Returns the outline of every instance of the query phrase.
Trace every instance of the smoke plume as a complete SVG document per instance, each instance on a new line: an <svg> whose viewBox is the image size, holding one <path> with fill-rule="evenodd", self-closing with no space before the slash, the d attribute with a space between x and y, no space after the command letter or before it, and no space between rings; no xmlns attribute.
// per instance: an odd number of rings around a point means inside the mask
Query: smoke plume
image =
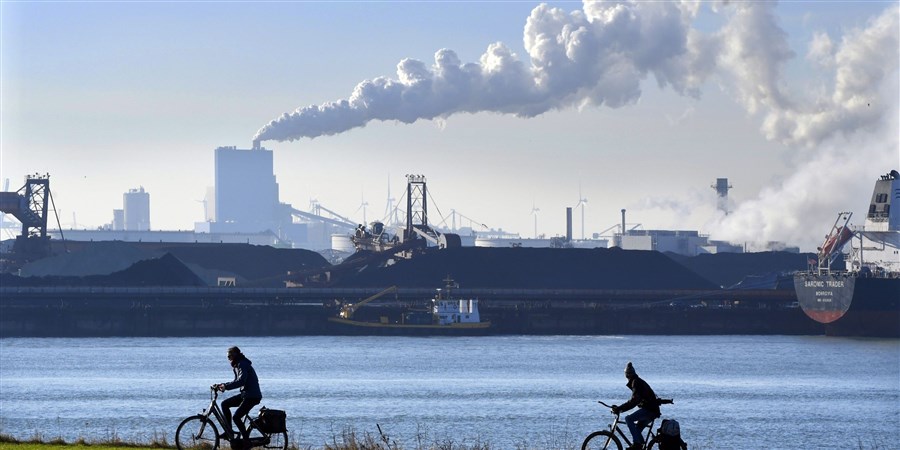
<svg viewBox="0 0 900 450"><path fill-rule="evenodd" d="M641 96L640 82L652 73L661 86L669 86L681 93L696 95L714 63L706 54L709 43L690 29L691 13L670 2L615 3L586 4L583 10L568 13L542 4L533 10L525 25L524 42L530 61L528 66L502 43L490 44L478 62L462 63L454 51L447 49L437 51L432 65L410 58L398 63L396 79L382 77L358 83L349 98L323 104L303 107L275 119L258 131L254 141L273 140L283 141L337 134L366 124L372 120L411 123L421 119L445 118L458 113L492 112L532 117L554 109L602 105L617 107L635 103Z"/></svg>
<svg viewBox="0 0 900 450"><path fill-rule="evenodd" d="M717 4L686 2L585 2L581 9L569 12L542 4L533 9L524 26L524 45L529 61L524 62L502 43L491 44L477 62L462 63L454 50L437 50L432 64L408 58L398 63L396 78L381 77L359 83L348 98L300 108L276 118L259 130L253 140L289 141L336 134L377 121L414 122L421 119L442 121L457 113L492 112L530 118L552 110L603 106L617 108L634 104L641 98L641 83L651 78L662 88L669 88L681 95L699 98L703 87L715 83L733 94L750 115L759 119L763 136L796 150L797 171L779 186L762 192L758 199L736 206L734 213L709 225L716 231L736 240L752 237L759 239L790 238L806 229L776 218L786 212L822 208L831 214L838 188L822 187L823 176L848 181L857 177L869 186L874 175L891 169L873 164L897 164L897 97L900 6L892 5L861 29L847 30L840 38L817 32L805 56L824 76L792 89L785 84L785 65L797 56L789 46L787 33L780 27L773 2L728 2ZM725 18L723 27L711 32L702 32L692 26L701 8L708 7ZM868 165L845 162L869 156Z"/></svg>

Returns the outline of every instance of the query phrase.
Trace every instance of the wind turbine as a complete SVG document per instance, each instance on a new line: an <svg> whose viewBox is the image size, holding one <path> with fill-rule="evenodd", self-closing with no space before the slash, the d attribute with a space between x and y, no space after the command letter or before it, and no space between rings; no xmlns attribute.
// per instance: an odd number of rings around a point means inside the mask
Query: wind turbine
<svg viewBox="0 0 900 450"><path fill-rule="evenodd" d="M390 175L388 178L387 201L384 216L388 226L393 226L399 223L397 219L394 203L397 200L391 196L390 185Z"/></svg>
<svg viewBox="0 0 900 450"><path fill-rule="evenodd" d="M535 206L534 202L533 201L533 206L531 212L531 213L534 217L534 237L536 240L538 236L537 229L537 223L538 215L537 213L541 210Z"/></svg>
<svg viewBox="0 0 900 450"><path fill-rule="evenodd" d="M363 214L363 219L362 224L365 225L367 224L366 213L366 208L369 204L365 201L364 197L364 193L362 194L361 195L361 203L356 212L359 212L361 209Z"/></svg>
<svg viewBox="0 0 900 450"><path fill-rule="evenodd" d="M585 210L585 206L588 200L582 196L581 186L579 183L579 199L578 203L575 208L581 207L581 239L583 240L585 239L584 234L585 227L584 218Z"/></svg>

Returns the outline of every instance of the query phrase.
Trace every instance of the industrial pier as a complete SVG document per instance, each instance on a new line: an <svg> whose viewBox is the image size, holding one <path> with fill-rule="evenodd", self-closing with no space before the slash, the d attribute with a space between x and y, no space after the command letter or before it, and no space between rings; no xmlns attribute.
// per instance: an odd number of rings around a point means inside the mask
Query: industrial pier
<svg viewBox="0 0 900 450"><path fill-rule="evenodd" d="M327 322L343 302L356 301L382 290L374 288L316 288L94 287L0 287L0 337L53 336L85 337L90 336L243 336L338 335L347 331ZM769 334L814 335L823 333L822 325L809 320L796 305L793 291L778 290L702 291L459 289L455 293L463 298L479 298L482 316L493 324L487 334ZM435 290L419 288L402 289L359 310L362 320L394 315L410 307L423 306Z"/></svg>

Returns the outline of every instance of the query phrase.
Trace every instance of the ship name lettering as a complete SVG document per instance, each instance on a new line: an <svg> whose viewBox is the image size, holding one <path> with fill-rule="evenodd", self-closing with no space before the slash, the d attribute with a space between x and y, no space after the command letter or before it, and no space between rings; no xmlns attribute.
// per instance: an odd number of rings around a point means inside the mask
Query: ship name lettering
<svg viewBox="0 0 900 450"><path fill-rule="evenodd" d="M833 296L833 292L831 291L816 291L816 295L817 297L821 297L825 296L829 297ZM831 301L829 298L827 301Z"/></svg>
<svg viewBox="0 0 900 450"><path fill-rule="evenodd" d="M804 287L824 287L824 282L822 281L811 281L808 280L804 282Z"/></svg>
<svg viewBox="0 0 900 450"><path fill-rule="evenodd" d="M844 286L844 281L842 280L838 281L830 280L826 282L829 287L836 287L843 288Z"/></svg>

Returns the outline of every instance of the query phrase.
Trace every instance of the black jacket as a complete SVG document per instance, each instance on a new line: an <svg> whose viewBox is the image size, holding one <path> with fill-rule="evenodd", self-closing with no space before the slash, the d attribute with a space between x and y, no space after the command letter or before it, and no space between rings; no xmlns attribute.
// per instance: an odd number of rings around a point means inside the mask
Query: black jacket
<svg viewBox="0 0 900 450"><path fill-rule="evenodd" d="M636 406L645 409L654 413L656 417L660 416L659 402L656 395L650 386L643 380L636 376L628 382L626 386L632 390L632 397L618 408L621 411L627 411Z"/></svg>
<svg viewBox="0 0 900 450"><path fill-rule="evenodd" d="M232 364L235 377L233 381L225 384L225 389L230 390L240 387L242 395L246 398L262 398L257 376L250 360L246 358L242 358Z"/></svg>

